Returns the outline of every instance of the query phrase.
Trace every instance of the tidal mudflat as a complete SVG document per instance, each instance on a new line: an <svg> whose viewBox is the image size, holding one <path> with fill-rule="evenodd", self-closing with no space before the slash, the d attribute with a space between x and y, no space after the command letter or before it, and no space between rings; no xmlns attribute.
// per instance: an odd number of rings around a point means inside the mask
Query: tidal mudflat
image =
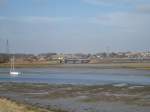
<svg viewBox="0 0 150 112"><path fill-rule="evenodd" d="M116 83L117 84L97 85L85 85L57 84L45 84L21 83L17 83L4 82L0 83L0 96L3 97L7 98L22 104L26 104L31 105L34 107L39 107L48 110L50 110L58 112L149 112L150 108L150 86L148 85L133 85L125 83L120 84Z"/></svg>

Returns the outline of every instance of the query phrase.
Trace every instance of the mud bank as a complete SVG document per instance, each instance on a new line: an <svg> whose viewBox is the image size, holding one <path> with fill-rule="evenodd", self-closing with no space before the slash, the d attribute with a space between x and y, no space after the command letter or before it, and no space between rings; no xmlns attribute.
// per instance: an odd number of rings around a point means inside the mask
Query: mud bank
<svg viewBox="0 0 150 112"><path fill-rule="evenodd" d="M8 98L14 101L21 103L27 104L36 107L59 112L149 112L150 108L150 86L136 85L122 84L100 85L85 86L81 85L51 85L47 84L17 83L0 83L0 96L3 97Z"/></svg>

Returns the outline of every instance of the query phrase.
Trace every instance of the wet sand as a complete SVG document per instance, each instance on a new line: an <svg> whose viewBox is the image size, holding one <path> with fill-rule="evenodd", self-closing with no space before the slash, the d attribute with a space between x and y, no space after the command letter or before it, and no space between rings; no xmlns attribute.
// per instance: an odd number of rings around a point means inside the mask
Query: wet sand
<svg viewBox="0 0 150 112"><path fill-rule="evenodd" d="M35 107L40 107L48 110L52 110L56 112L149 112L150 108L150 86L123 84L100 85L90 85L92 86L84 85L52 85L47 84L17 83L0 83L0 96L3 97L8 98L19 103L21 103L31 105Z"/></svg>

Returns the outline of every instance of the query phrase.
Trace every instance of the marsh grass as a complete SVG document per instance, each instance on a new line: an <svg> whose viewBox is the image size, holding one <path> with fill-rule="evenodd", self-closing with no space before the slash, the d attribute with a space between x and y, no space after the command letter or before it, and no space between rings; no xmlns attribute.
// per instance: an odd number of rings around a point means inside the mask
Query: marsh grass
<svg viewBox="0 0 150 112"><path fill-rule="evenodd" d="M44 110L46 109L41 109L33 107L28 106L21 104L19 104L15 102L10 101L4 98L1 98L0 101L0 112L51 112L53 111Z"/></svg>
<svg viewBox="0 0 150 112"><path fill-rule="evenodd" d="M111 63L107 64L103 63L97 64L63 64L51 62L47 63L25 63L19 64L21 63L16 63L15 66L17 68L77 68L82 69L80 68L85 68L90 69L88 68L99 69L135 69L150 70L150 63ZM9 68L10 66L10 64L8 63L1 63L0 66L0 68Z"/></svg>

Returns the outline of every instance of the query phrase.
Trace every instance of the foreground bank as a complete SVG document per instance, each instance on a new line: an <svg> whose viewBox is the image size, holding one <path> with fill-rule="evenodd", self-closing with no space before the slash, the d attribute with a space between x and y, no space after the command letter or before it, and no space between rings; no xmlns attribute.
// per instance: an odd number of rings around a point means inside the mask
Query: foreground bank
<svg viewBox="0 0 150 112"><path fill-rule="evenodd" d="M56 112L149 112L150 108L150 86L123 84L100 85L84 86L86 85L60 85L50 84L52 85L47 84L17 83L1 83L0 90L0 96L3 97L8 98L14 101L16 101L22 104L32 105L34 107L43 108L48 110L52 110Z"/></svg>
<svg viewBox="0 0 150 112"><path fill-rule="evenodd" d="M20 104L13 101L11 101L5 98L0 98L0 112L53 112L51 111L50 111L43 109L38 108L29 106L28 104L28 106L24 104Z"/></svg>

